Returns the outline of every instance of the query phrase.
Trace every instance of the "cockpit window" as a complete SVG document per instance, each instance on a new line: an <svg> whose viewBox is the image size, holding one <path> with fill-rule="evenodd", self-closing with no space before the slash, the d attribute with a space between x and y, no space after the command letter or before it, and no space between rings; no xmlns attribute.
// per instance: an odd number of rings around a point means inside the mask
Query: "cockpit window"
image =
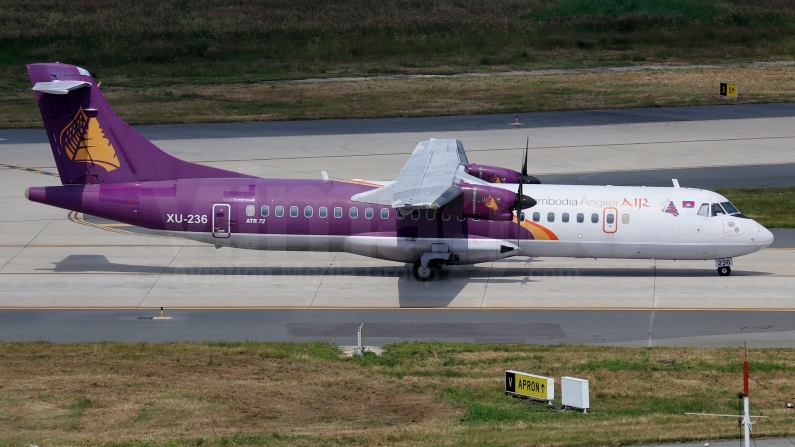
<svg viewBox="0 0 795 447"><path fill-rule="evenodd" d="M725 211L729 214L740 214L739 210L738 210L729 202L722 202L721 204Z"/></svg>
<svg viewBox="0 0 795 447"><path fill-rule="evenodd" d="M710 213L710 208L709 204L705 203L700 206L698 213L696 214L700 216L708 217Z"/></svg>
<svg viewBox="0 0 795 447"><path fill-rule="evenodd" d="M721 205L717 203L713 203L711 206L712 211L711 214L713 217L722 215L726 214Z"/></svg>

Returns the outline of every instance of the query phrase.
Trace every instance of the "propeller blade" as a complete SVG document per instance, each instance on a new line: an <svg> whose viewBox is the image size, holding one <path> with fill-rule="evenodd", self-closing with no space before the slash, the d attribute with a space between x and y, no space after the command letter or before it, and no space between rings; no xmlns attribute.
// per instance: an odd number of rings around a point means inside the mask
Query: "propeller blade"
<svg viewBox="0 0 795 447"><path fill-rule="evenodd" d="M523 194L523 183L540 183L537 178L533 177L527 175L527 164L529 148L529 135L526 141L526 147L522 162L521 172L521 176L517 192L515 208L517 221L517 245L519 245L522 219L522 210L535 206L537 202L532 198Z"/></svg>
<svg viewBox="0 0 795 447"><path fill-rule="evenodd" d="M521 224L521 216L522 208L521 204L523 195L523 190L524 178L526 175L527 149L529 146L529 135L528 137L526 150L523 156L520 180L517 192L516 202L515 207L516 211L517 231L517 246L520 246Z"/></svg>

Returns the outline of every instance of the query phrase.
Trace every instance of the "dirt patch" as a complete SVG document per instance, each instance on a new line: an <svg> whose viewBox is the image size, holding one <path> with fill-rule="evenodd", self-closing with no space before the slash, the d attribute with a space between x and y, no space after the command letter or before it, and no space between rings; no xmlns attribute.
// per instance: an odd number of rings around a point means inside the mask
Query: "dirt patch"
<svg viewBox="0 0 795 447"><path fill-rule="evenodd" d="M1 350L4 371L0 391L0 414L11 415L0 427L0 439L25 433L34 438L92 439L101 442L146 436L216 436L223 433L269 431L285 434L315 434L321 426L324 436L332 437L410 424L431 425L446 424L461 417L459 406L439 399L436 395L387 377L375 376L351 363L309 358L270 358L255 350L213 349L201 345L139 346L119 351L116 346L87 347L34 344L30 350Z"/></svg>

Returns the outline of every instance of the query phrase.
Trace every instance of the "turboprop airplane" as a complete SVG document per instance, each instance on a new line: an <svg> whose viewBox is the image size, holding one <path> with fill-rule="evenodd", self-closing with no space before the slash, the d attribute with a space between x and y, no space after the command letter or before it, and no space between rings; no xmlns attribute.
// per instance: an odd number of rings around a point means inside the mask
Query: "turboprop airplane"
<svg viewBox="0 0 795 447"><path fill-rule="evenodd" d="M258 250L337 251L414 264L413 273L418 280L432 280L444 266L485 262L513 256L690 260L714 260L720 276L730 275L734 257L752 253L772 244L773 235L761 225L740 213L725 197L711 191L677 187L638 187L543 185L527 174L527 148L520 171L469 163L461 141L435 138L418 144L395 181L375 182L330 180L325 173L322 180L266 179L182 161L160 150L114 114L88 71L68 64L48 63L27 66L63 186L29 188L25 194L29 200L215 245Z"/></svg>

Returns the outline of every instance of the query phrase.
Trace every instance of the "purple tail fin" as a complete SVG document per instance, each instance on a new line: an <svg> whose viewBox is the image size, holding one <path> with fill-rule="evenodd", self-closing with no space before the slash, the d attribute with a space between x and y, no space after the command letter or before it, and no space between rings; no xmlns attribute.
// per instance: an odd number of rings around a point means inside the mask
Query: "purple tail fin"
<svg viewBox="0 0 795 447"><path fill-rule="evenodd" d="M27 65L27 69L37 99L59 173L63 184L110 183L168 180L183 178L250 178L251 176L187 162L176 158L162 151L114 114L88 71L72 65L53 63Z"/></svg>

